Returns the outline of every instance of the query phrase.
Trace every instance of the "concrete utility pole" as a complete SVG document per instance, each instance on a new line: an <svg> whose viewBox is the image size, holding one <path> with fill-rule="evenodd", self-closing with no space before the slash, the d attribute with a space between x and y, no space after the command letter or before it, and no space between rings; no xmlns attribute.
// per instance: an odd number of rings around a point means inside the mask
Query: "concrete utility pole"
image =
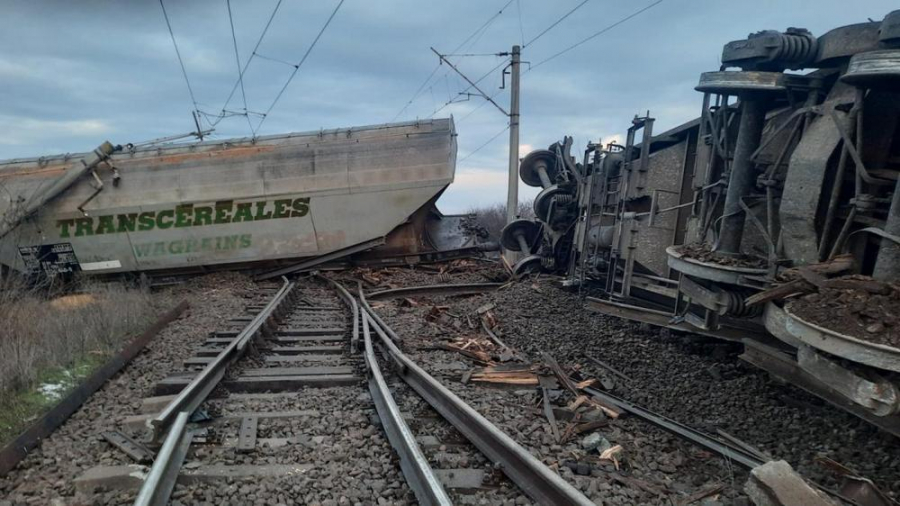
<svg viewBox="0 0 900 506"><path fill-rule="evenodd" d="M517 219L518 201L518 165L519 143L519 124L520 116L519 111L520 103L520 46L514 45L512 49L510 71L510 82L511 90L509 121L509 170L508 179L507 224L511 223Z"/></svg>
<svg viewBox="0 0 900 506"><path fill-rule="evenodd" d="M509 113L505 110L474 82L464 74L442 54L432 47L431 49L440 59L442 63L446 63L450 68L466 80L478 93L482 97L491 103L502 113L509 118L509 172L508 177L507 224L511 223L517 219L518 201L518 162L519 140L519 107L520 85L520 60L521 46L514 45L511 52L510 79L511 102ZM516 261L516 252L507 250L503 253L512 264ZM497 55L505 57L506 53L501 53Z"/></svg>

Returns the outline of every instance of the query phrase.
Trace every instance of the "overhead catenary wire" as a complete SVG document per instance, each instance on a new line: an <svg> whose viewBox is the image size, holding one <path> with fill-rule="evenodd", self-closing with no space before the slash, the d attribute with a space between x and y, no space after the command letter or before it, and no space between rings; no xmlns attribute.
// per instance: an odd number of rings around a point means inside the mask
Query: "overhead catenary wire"
<svg viewBox="0 0 900 506"><path fill-rule="evenodd" d="M244 112L247 113L248 107L245 88L244 86L242 69L241 69L239 52L236 37L230 0L226 0L226 3L231 31L236 65L236 69L238 73L238 81L240 84ZM251 134L253 131L253 126L248 115L246 117L249 128L250 126Z"/></svg>
<svg viewBox="0 0 900 506"><path fill-rule="evenodd" d="M459 95L463 95L482 81L498 69L508 63L509 59L508 58L503 60L498 64L485 73L460 92ZM430 118L432 118L439 112L448 106L459 101L451 99L440 106L431 113ZM484 98L489 98L485 96Z"/></svg>
<svg viewBox="0 0 900 506"><path fill-rule="evenodd" d="M568 52L593 39L599 36L629 20L658 5L665 0L656 0L656 1L626 16L583 39L571 45L543 60L533 65L529 70L533 70L538 67Z"/></svg>
<svg viewBox="0 0 900 506"><path fill-rule="evenodd" d="M253 133L254 137L261 127L264 122L280 99L291 82L295 77L304 63L307 59L330 24L343 4L345 0L340 0L300 60L295 67L293 71L267 110L263 113L264 114Z"/></svg>
<svg viewBox="0 0 900 506"><path fill-rule="evenodd" d="M569 46L525 70L522 74L526 74L543 64L562 55L575 48L599 36L620 25L663 2L665 0L656 0L656 1L640 9ZM552 24L546 29L529 41L526 45L531 44L587 2L589 0L584 0L572 10ZM508 129L508 124L504 129L474 151L462 159L461 162L468 158L492 142ZM461 123L471 116L489 102L489 100L485 100L478 106L459 119L456 123ZM489 97L484 98L492 100L502 93L506 89L499 89ZM445 107L456 102L448 102L434 112L432 117ZM485 78L487 74L477 80L476 83ZM493 72L496 68L487 73Z"/></svg>
<svg viewBox="0 0 900 506"><path fill-rule="evenodd" d="M535 42L552 29L567 18L576 11L586 4L590 0L584 0L577 5L542 31L537 35L531 39L527 43L523 43L523 49L529 46Z"/></svg>
<svg viewBox="0 0 900 506"><path fill-rule="evenodd" d="M656 2L645 7L623 18L580 41L560 51L535 65L531 66L521 74L523 75L543 64L597 37L662 2L664 0L657 0ZM523 49L535 42L580 8L586 4L589 0L582 0L582 1L538 34L523 45ZM431 115L432 119L439 112L449 106L460 101L450 100L435 110ZM459 120L460 123L478 110L485 104L481 104ZM489 97L485 96L486 102L492 101L498 95L504 91L500 89ZM475 81L476 84L500 67L498 66L489 71L487 74ZM463 94L473 87L470 86L460 93Z"/></svg>
<svg viewBox="0 0 900 506"><path fill-rule="evenodd" d="M462 49L466 44L480 33L486 30L503 12L514 0L508 0L499 10L473 32L450 53L456 53ZM434 68L399 112L393 117L392 122L397 120L420 95L426 88L441 66L439 62Z"/></svg>
<svg viewBox="0 0 900 506"><path fill-rule="evenodd" d="M164 5L163 0L159 0L159 1L165 20L179 63L184 78L189 92L190 98L194 107L195 112L199 110L199 108L191 85L186 70L170 21Z"/></svg>
<svg viewBox="0 0 900 506"><path fill-rule="evenodd" d="M222 113L212 125L213 127L226 116L225 114L227 107L238 87L242 82L243 76L246 72L251 62L255 56L259 56L257 52L271 25L281 5L283 0L278 0L262 32L255 45L253 50L244 65L239 74L238 79L233 86L221 109Z"/></svg>
<svg viewBox="0 0 900 506"><path fill-rule="evenodd" d="M497 133L487 141L458 161L459 164L463 162L477 153L482 149L490 144L506 131L509 130L509 123L504 128Z"/></svg>
<svg viewBox="0 0 900 506"><path fill-rule="evenodd" d="M292 67L297 67L297 63L293 63L280 59L264 55L257 52L255 55L258 58L265 60L283 64Z"/></svg>
<svg viewBox="0 0 900 506"><path fill-rule="evenodd" d="M517 6L517 11L519 24L519 28L521 37L521 43L524 48L525 45L525 39L522 18L521 0L516 0Z"/></svg>

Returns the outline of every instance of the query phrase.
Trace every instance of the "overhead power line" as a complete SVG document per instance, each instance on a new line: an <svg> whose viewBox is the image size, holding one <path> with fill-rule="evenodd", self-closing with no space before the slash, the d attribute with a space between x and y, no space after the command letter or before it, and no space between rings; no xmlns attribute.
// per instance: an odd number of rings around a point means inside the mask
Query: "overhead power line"
<svg viewBox="0 0 900 506"><path fill-rule="evenodd" d="M293 71L267 110L263 114L263 116L256 128L254 135L258 132L264 122L302 66L309 56L343 4L345 0L340 0L312 42L309 47L295 67Z"/></svg>
<svg viewBox="0 0 900 506"><path fill-rule="evenodd" d="M493 23L514 0L509 0L500 9L481 25L456 47L451 53L456 53L462 49L465 45L480 33L486 30L488 26ZM408 108L424 91L440 68L440 63L434 67L434 68L403 107L394 117L391 121L396 121Z"/></svg>
<svg viewBox="0 0 900 506"><path fill-rule="evenodd" d="M184 63L177 44L171 24L164 5L163 0L159 0L164 16L177 57L188 89L191 100L193 104L195 113L199 110L197 102L188 77Z"/></svg>
<svg viewBox="0 0 900 506"><path fill-rule="evenodd" d="M541 65L598 36L646 11L662 2L664 0L657 0L656 2L645 7L633 13L626 17L621 19L573 45L534 65L525 70L522 74L524 75ZM457 124L461 123L478 111L489 102L486 100L458 120ZM490 96L490 99L494 99L504 91L504 89L500 89ZM440 110L450 104L448 103L437 110L435 114ZM537 39L536 38L529 42L530 43Z"/></svg>
<svg viewBox="0 0 900 506"><path fill-rule="evenodd" d="M470 90L498 69L508 63L510 59L505 59L477 79L459 93L459 95L464 95ZM451 99L446 102L436 109L433 112L430 117L432 118L439 112L448 106L459 101ZM489 97L493 98L496 94Z"/></svg>
<svg viewBox="0 0 900 506"><path fill-rule="evenodd" d="M240 59L236 37L230 0L226 0L227 9L233 42L233 45L237 72L242 96L244 113L246 113L248 109L246 94L243 79L242 71L240 63ZM248 114L246 117L252 135L253 127Z"/></svg>
<svg viewBox="0 0 900 506"><path fill-rule="evenodd" d="M656 6L663 2L665 0L656 0L655 2L644 7L617 21L609 25L587 37L573 44L545 59L532 66L529 70L533 70L542 65L566 53L587 42L620 25L625 22Z"/></svg>
<svg viewBox="0 0 900 506"><path fill-rule="evenodd" d="M522 19L522 13L521 4L520 0L516 0L517 6L517 10L521 40L522 47L524 48L525 44L525 39L523 26Z"/></svg>
<svg viewBox="0 0 900 506"><path fill-rule="evenodd" d="M461 163L463 162L477 153L482 149L493 142L495 140L501 135L509 129L509 123L504 128L480 146L460 160L456 163Z"/></svg>
<svg viewBox="0 0 900 506"><path fill-rule="evenodd" d="M213 126L226 117L228 117L225 113L230 102L239 85L242 85L243 76L246 72L251 62L255 56L259 56L257 52L278 11L283 0L278 0L255 46L253 51L241 70L240 70L238 78L221 109L222 113L218 116L216 121L212 124Z"/></svg>
<svg viewBox="0 0 900 506"><path fill-rule="evenodd" d="M553 23L541 32L526 43L523 44L523 49L528 46L532 44L563 21L580 8L586 4L590 0L584 0L577 5Z"/></svg>

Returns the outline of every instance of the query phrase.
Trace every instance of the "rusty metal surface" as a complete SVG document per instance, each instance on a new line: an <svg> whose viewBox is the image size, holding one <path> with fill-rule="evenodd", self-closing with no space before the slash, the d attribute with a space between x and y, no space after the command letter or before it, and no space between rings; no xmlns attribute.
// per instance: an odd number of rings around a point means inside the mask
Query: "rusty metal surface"
<svg viewBox="0 0 900 506"><path fill-rule="evenodd" d="M371 300L382 300L387 299L420 296L454 296L480 294L489 291L497 290L505 284L501 283L471 283L469 284L456 284L434 285L398 288L372 292L368 293L366 297Z"/></svg>
<svg viewBox="0 0 900 506"><path fill-rule="evenodd" d="M740 342L749 337L765 341L766 337L764 332L743 328L724 326L715 331L701 329L688 324L676 321L673 314L650 308L638 306L591 297L586 297L586 308L608 315L614 316L682 332L687 332L731 341Z"/></svg>
<svg viewBox="0 0 900 506"><path fill-rule="evenodd" d="M642 181L637 185L644 189L634 195L655 203L655 209L648 209L652 214L655 210L672 208L682 203L682 179L686 170L689 174L693 167L686 165L691 128L678 133L680 142L654 150L652 143L647 172L642 174ZM641 218L632 224L636 231L632 240L634 260L658 275L667 276L665 248L673 244L679 222L677 212L665 212Z"/></svg>
<svg viewBox="0 0 900 506"><path fill-rule="evenodd" d="M701 74L699 84L694 88L698 91L714 93L735 95L745 92L768 92L785 90L784 74L780 72L738 71L714 71Z"/></svg>
<svg viewBox="0 0 900 506"><path fill-rule="evenodd" d="M139 354L161 329L180 316L188 306L188 301L183 301L161 317L140 335L86 379L55 406L24 432L0 451L0 476L4 476L18 464L40 441L48 436L70 416L95 392L108 380Z"/></svg>
<svg viewBox="0 0 900 506"><path fill-rule="evenodd" d="M768 372L778 379L791 384L827 401L835 406L845 410L893 435L900 437L900 416L896 415L884 417L877 416L866 409L854 403L819 380L805 372L794 359L782 351L752 340L745 340L745 352L740 357L741 359Z"/></svg>
<svg viewBox="0 0 900 506"><path fill-rule="evenodd" d="M767 270L717 264L686 257L675 246L671 246L666 249L669 266L676 271L703 279L736 285L751 286L758 286L762 283L757 279L765 276Z"/></svg>
<svg viewBox="0 0 900 506"><path fill-rule="evenodd" d="M818 45L815 65L821 68L837 64L840 60L844 60L857 53L878 49L879 30L881 22L875 22L861 23L835 28L818 37Z"/></svg>
<svg viewBox="0 0 900 506"><path fill-rule="evenodd" d="M365 296L360 288L362 309L370 327L375 331L388 353L401 367L401 378L461 433L531 498L541 504L589 505L594 504L577 489L533 456L524 448L425 371L403 353L388 335L389 327L378 321L377 315L365 301Z"/></svg>
<svg viewBox="0 0 900 506"><path fill-rule="evenodd" d="M784 311L783 327L785 331L801 342L822 351L859 363L886 370L900 372L900 349L859 339L827 329L804 320L793 314L788 306ZM782 324L778 321L772 324ZM775 318L774 315L767 318Z"/></svg>
<svg viewBox="0 0 900 506"><path fill-rule="evenodd" d="M283 285L266 305L240 332L224 349L216 352L215 358L201 371L154 417L145 421L153 442L160 442L163 436L183 412L191 413L196 410L223 378L228 367L240 357L268 320L286 309L282 302L296 298L296 292L293 292L294 284L285 278Z"/></svg>
<svg viewBox="0 0 900 506"><path fill-rule="evenodd" d="M844 81L856 85L868 85L872 86L881 85L889 86L896 83L900 77L900 50L893 49L891 50L882 50L856 54L851 59L846 73L840 78Z"/></svg>

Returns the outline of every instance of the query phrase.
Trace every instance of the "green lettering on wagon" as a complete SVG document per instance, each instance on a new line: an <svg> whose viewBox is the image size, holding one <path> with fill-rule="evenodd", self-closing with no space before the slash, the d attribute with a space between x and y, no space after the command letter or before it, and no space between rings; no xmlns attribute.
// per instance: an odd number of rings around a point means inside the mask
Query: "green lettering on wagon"
<svg viewBox="0 0 900 506"><path fill-rule="evenodd" d="M56 223L60 238L80 237L128 232L140 232L222 224L247 222L272 219L297 218L306 216L310 209L310 197L291 199L280 199L272 201L238 202L229 201L219 202L212 206L179 205L169 209L137 213L90 216L73 219L59 219Z"/></svg>

